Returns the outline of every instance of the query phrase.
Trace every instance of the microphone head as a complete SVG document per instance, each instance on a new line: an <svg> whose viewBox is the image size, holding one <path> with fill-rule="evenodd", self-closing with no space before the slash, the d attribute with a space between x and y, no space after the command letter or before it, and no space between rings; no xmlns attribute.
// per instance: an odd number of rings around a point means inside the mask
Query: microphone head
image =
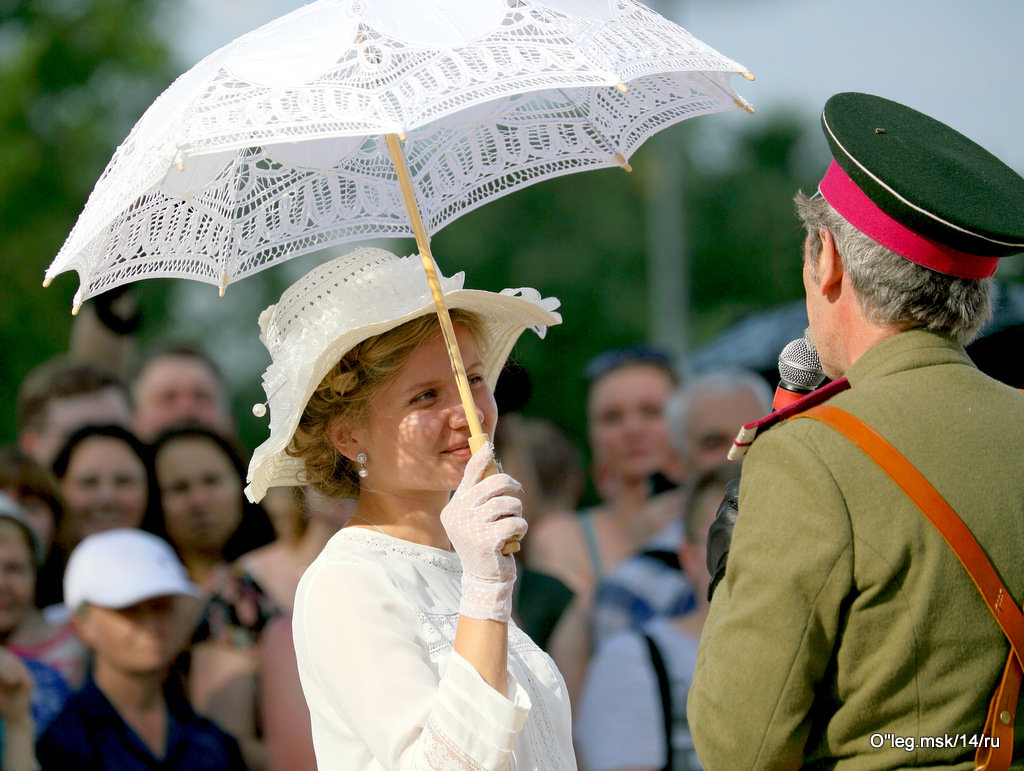
<svg viewBox="0 0 1024 771"><path fill-rule="evenodd" d="M796 339L787 344L780 354L778 361L778 366L781 382L790 390L805 391L809 392L815 389L825 378L817 352L809 335L805 333L804 337Z"/></svg>

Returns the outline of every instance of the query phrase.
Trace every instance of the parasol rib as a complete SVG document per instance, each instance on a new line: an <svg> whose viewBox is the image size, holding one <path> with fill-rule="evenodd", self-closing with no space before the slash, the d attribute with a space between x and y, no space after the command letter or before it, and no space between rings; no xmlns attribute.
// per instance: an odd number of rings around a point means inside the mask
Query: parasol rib
<svg viewBox="0 0 1024 771"><path fill-rule="evenodd" d="M429 237L424 226L415 198L410 176L398 134L387 133L385 137L401 190L437 314L441 330L471 434L469 441L471 451L475 453L489 440L480 423L459 347L437 274L429 243ZM507 555L519 551L518 537L513 537L503 546L502 553ZM492 473L497 469L493 468L487 473Z"/></svg>

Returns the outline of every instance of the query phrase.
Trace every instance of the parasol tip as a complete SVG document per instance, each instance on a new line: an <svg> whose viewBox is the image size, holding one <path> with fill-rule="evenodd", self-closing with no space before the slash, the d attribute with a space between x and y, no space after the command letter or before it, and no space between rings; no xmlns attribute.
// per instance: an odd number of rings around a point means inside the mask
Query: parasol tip
<svg viewBox="0 0 1024 771"><path fill-rule="evenodd" d="M624 156L620 153L616 153L615 158L622 168L627 172L632 172L632 167Z"/></svg>
<svg viewBox="0 0 1024 771"><path fill-rule="evenodd" d="M753 106L749 103L739 98L736 98L733 100L736 105L750 114L754 114L755 110Z"/></svg>
<svg viewBox="0 0 1024 771"><path fill-rule="evenodd" d="M221 281L219 289L219 297L224 297L226 292L226 288L229 281L229 277L228 273L224 272L221 277Z"/></svg>
<svg viewBox="0 0 1024 771"><path fill-rule="evenodd" d="M751 72L747 71L742 71L744 72L740 73L743 77L749 81L754 81L755 77Z"/></svg>
<svg viewBox="0 0 1024 771"><path fill-rule="evenodd" d="M184 156L180 148L176 153L173 162L176 168L180 172L184 172Z"/></svg>
<svg viewBox="0 0 1024 771"><path fill-rule="evenodd" d="M48 288L52 283L54 277L47 275L44 279L42 285L44 288Z"/></svg>
<svg viewBox="0 0 1024 771"><path fill-rule="evenodd" d="M82 302L75 302L71 312L73 316L77 316L82 308Z"/></svg>
<svg viewBox="0 0 1024 771"><path fill-rule="evenodd" d="M628 88L624 83L620 82L616 84L615 88L621 92L622 93L626 93L628 92Z"/></svg>

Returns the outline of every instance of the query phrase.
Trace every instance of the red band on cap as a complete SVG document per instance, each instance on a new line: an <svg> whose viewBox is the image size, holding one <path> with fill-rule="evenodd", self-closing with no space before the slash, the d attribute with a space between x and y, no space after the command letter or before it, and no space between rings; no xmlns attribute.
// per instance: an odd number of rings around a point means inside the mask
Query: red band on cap
<svg viewBox="0 0 1024 771"><path fill-rule="evenodd" d="M850 179L834 159L819 186L822 196L854 227L877 242L909 260L943 274L961 278L980 279L994 275L999 258L975 255L959 251L912 231L884 212Z"/></svg>

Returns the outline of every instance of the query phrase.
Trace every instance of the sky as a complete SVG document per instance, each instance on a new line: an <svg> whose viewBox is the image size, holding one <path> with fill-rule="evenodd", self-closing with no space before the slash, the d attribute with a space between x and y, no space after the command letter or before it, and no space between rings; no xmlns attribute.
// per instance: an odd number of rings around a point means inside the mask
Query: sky
<svg viewBox="0 0 1024 771"><path fill-rule="evenodd" d="M650 5L726 55L746 66L757 78L752 84L735 77L733 85L764 116L780 110L795 111L815 125L822 105L831 94L841 91L862 91L894 99L936 117L974 139L1018 171L1024 171L1024 9L1024 0L751 0L651 0ZM181 60L187 66L241 34L304 4L295 0L183 0L189 10L179 34ZM712 118L724 125L751 119L739 111Z"/></svg>
<svg viewBox="0 0 1024 771"><path fill-rule="evenodd" d="M746 66L758 79L736 87L760 112L789 106L808 110L815 121L826 98L839 91L861 91L894 99L943 121L975 140L1016 169L1024 172L1024 47L1024 2L1018 0L823 0L688 0L676 20L704 41ZM727 115L725 121L744 116Z"/></svg>

